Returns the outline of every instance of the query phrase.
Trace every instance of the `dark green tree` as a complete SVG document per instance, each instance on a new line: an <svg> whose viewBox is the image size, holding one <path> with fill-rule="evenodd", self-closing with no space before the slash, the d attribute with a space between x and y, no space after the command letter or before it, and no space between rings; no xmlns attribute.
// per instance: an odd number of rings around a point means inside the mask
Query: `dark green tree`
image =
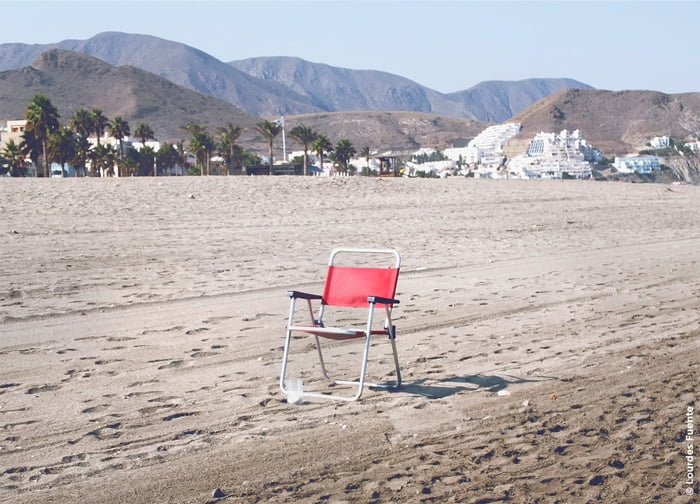
<svg viewBox="0 0 700 504"><path fill-rule="evenodd" d="M225 127L220 128L219 132L221 136L221 152L224 159L224 163L226 167L226 173L228 176L231 172L232 168L235 168L236 154L236 143L243 131L243 127L234 125L232 123L228 123Z"/></svg>
<svg viewBox="0 0 700 504"><path fill-rule="evenodd" d="M61 165L61 177L66 176L65 165L74 159L76 152L76 140L75 133L67 127L62 126L50 135L48 145L49 157L51 161L54 161Z"/></svg>
<svg viewBox="0 0 700 504"><path fill-rule="evenodd" d="M25 129L24 133L22 135L22 140L20 144L20 148L23 155L31 160L31 162L35 169L34 176L38 176L39 164L39 160L41 156L42 147L32 130Z"/></svg>
<svg viewBox="0 0 700 504"><path fill-rule="evenodd" d="M120 163L123 159L124 150L123 147L123 140L131 134L129 123L120 116L115 116L108 125L108 128L111 136L117 140L119 144L118 155ZM121 172L121 165L120 170Z"/></svg>
<svg viewBox="0 0 700 504"><path fill-rule="evenodd" d="M349 139L342 139L337 142L335 149L335 153L336 159L341 165L343 174L347 174L348 170L348 166L349 160L357 153L352 143Z"/></svg>
<svg viewBox="0 0 700 504"><path fill-rule="evenodd" d="M41 155L43 163L43 171L45 177L49 177L48 142L50 134L58 129L60 116L56 108L51 102L49 98L42 94L37 94L30 100L25 113L27 122L26 129L33 132L34 138L41 147Z"/></svg>
<svg viewBox="0 0 700 504"><path fill-rule="evenodd" d="M103 135L106 128L110 122L108 118L104 115L100 109L94 108L90 113L91 118L92 122L93 132L95 133L97 141L97 145L100 145L100 140Z"/></svg>
<svg viewBox="0 0 700 504"><path fill-rule="evenodd" d="M207 132L206 128L196 124L194 127L190 127L192 131L189 143L190 150L195 156L196 163L200 168L200 175L210 175L210 165L211 155L215 148L215 142L212 136Z"/></svg>
<svg viewBox="0 0 700 504"><path fill-rule="evenodd" d="M308 152L313 142L314 142L318 135L314 130L302 124L294 127L290 132L290 136L302 145L304 150L303 163L303 172L305 176L308 175Z"/></svg>
<svg viewBox="0 0 700 504"><path fill-rule="evenodd" d="M274 122L265 120L256 124L255 130L263 136L268 143L268 147L269 157L268 161L269 167L269 174L272 175L273 159L273 144L275 137L281 132L282 126Z"/></svg>
<svg viewBox="0 0 700 504"><path fill-rule="evenodd" d="M155 138L154 133L150 125L144 122L139 122L136 126L134 130L134 136L140 140L143 148L145 146L147 141Z"/></svg>
<svg viewBox="0 0 700 504"><path fill-rule="evenodd" d="M109 177L114 175L114 169L117 159L117 152L111 145L97 144L94 148L90 150L91 169L93 176L107 176Z"/></svg>
<svg viewBox="0 0 700 504"><path fill-rule="evenodd" d="M366 175L369 176L370 174L370 167L369 163L371 156L371 151L369 147L370 146L366 146L361 149L360 154L366 161Z"/></svg>
<svg viewBox="0 0 700 504"><path fill-rule="evenodd" d="M22 152L21 145L16 143L13 139L9 139L0 153L7 163L7 167L11 176L16 177L22 177L26 176L26 164L24 155Z"/></svg>
<svg viewBox="0 0 700 504"><path fill-rule="evenodd" d="M83 108L78 108L71 117L69 125L74 132L82 137L87 139L94 130L93 123L93 119L91 113L87 110Z"/></svg>
<svg viewBox="0 0 700 504"><path fill-rule="evenodd" d="M329 153L333 152L333 147L331 141L324 135L320 133L312 143L311 147L313 151L319 156L320 166L323 170L324 156Z"/></svg>

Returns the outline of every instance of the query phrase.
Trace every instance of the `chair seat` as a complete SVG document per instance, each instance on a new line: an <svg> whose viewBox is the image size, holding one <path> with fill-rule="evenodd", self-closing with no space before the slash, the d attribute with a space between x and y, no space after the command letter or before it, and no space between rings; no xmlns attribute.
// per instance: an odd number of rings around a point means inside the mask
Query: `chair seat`
<svg viewBox="0 0 700 504"><path fill-rule="evenodd" d="M366 334L364 329L331 327L309 326L288 326L288 331L298 331L323 337L336 340L342 340L359 338L363 338ZM371 334L386 334L386 330L380 329L371 330Z"/></svg>

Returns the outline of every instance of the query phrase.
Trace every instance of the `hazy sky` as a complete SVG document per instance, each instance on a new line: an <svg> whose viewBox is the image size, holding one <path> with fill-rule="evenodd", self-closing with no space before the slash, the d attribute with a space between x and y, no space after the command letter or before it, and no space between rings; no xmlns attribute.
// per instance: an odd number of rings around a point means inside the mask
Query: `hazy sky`
<svg viewBox="0 0 700 504"><path fill-rule="evenodd" d="M698 63L700 1L573 1L363 0L347 1L255 0L181 1L163 0L118 1L97 0L69 1L0 0L0 43L52 43L67 39L86 39L105 31L146 34L190 45L226 62L257 56L295 56L309 61L347 68L380 70L396 74L441 92L460 91L486 80L517 80L535 77L572 77L602 90L649 89L670 93L700 92L700 70Z"/></svg>

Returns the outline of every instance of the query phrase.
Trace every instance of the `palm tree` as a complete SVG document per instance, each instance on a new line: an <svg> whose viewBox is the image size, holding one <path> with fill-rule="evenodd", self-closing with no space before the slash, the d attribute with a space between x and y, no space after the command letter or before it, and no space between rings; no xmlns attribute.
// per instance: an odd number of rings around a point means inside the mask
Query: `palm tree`
<svg viewBox="0 0 700 504"><path fill-rule="evenodd" d="M222 142L221 146L227 168L227 175L231 172L231 168L235 166L236 142L244 130L241 126L235 126L231 123L228 123L225 128L220 128L219 132L222 138Z"/></svg>
<svg viewBox="0 0 700 504"><path fill-rule="evenodd" d="M41 150L44 167L44 176L49 177L49 168L47 151L48 147L48 139L51 133L58 129L59 125L58 119L60 117L56 108L46 96L42 94L37 94L30 100L25 113L27 122L26 129L32 131L35 139L41 146Z"/></svg>
<svg viewBox="0 0 700 504"><path fill-rule="evenodd" d="M147 149L146 142L149 140L154 138L154 133L150 125L144 122L140 122L135 126L134 134L141 142L141 147L138 152L144 157L152 154L150 159L151 159L153 167L153 175L157 176L155 153L152 148Z"/></svg>
<svg viewBox="0 0 700 504"><path fill-rule="evenodd" d="M114 173L114 166L116 162L117 156L116 150L110 145L98 144L95 148L90 151L91 165L92 170L95 175L102 173L105 176L112 176Z"/></svg>
<svg viewBox="0 0 700 504"><path fill-rule="evenodd" d="M139 175L140 155L138 151L132 147L128 147L126 151L122 164L124 171L125 176L130 176Z"/></svg>
<svg viewBox="0 0 700 504"><path fill-rule="evenodd" d="M165 141L160 147L156 154L157 164L160 169L160 173L164 173L167 169L168 174L172 174L172 169L178 165L180 157L175 145Z"/></svg>
<svg viewBox="0 0 700 504"><path fill-rule="evenodd" d="M332 152L333 149L332 144L328 138L324 134L319 134L316 138L312 143L311 148L319 157L321 165L321 169L323 169L324 158L324 154Z"/></svg>
<svg viewBox="0 0 700 504"><path fill-rule="evenodd" d="M280 132L282 128L278 123L265 120L256 124L255 130L259 133L268 141L269 153L269 175L272 175L273 157L273 143L274 139Z"/></svg>
<svg viewBox="0 0 700 504"><path fill-rule="evenodd" d="M303 146L304 151L303 168L303 172L305 176L308 175L308 151L311 145L316 139L318 135L314 130L302 124L300 124L292 129L290 132L290 136L297 141Z"/></svg>
<svg viewBox="0 0 700 504"><path fill-rule="evenodd" d="M136 126L134 132L134 136L140 140L144 147L147 141L155 138L154 133L151 127L147 123L143 122L139 122Z"/></svg>
<svg viewBox="0 0 700 504"><path fill-rule="evenodd" d="M48 145L50 158L61 164L61 177L65 176L65 165L75 157L76 151L76 142L75 133L67 127L63 126L58 129L50 136Z"/></svg>
<svg viewBox="0 0 700 504"><path fill-rule="evenodd" d="M93 122L91 114L89 111L83 108L78 108L71 117L69 125L74 132L84 138L88 138L93 130Z"/></svg>
<svg viewBox="0 0 700 504"><path fill-rule="evenodd" d="M35 169L34 176L38 176L39 159L41 155L42 147L40 142L36 138L34 131L26 129L22 135L22 140L20 144L20 148L23 155L30 158L31 162Z"/></svg>
<svg viewBox="0 0 700 504"><path fill-rule="evenodd" d="M340 162L343 167L343 173L347 175L348 167L348 163L351 158L356 154L356 151L350 140L346 139L340 139L335 148L336 159Z"/></svg>
<svg viewBox="0 0 700 504"><path fill-rule="evenodd" d="M123 159L123 142L124 138L130 136L130 128L128 122L121 117L123 116L115 116L108 126L111 136L117 140L119 144L119 151L118 153L120 164Z"/></svg>
<svg viewBox="0 0 700 504"><path fill-rule="evenodd" d="M100 145L100 139L103 134L105 129L108 125L110 121L107 117L103 115L102 111L99 109L93 109L90 114L92 121L93 131L95 132L97 140L97 145Z"/></svg>
<svg viewBox="0 0 700 504"><path fill-rule="evenodd" d="M360 152L360 156L364 157L366 161L366 175L369 176L370 174L370 170L369 161L371 156L371 152L369 146L366 146L362 148Z"/></svg>
<svg viewBox="0 0 700 504"><path fill-rule="evenodd" d="M25 176L26 174L26 163L20 144L15 143L14 139L8 140L0 154L4 157L7 162L10 175L14 177Z"/></svg>
<svg viewBox="0 0 700 504"><path fill-rule="evenodd" d="M200 175L209 174L210 170L210 164L211 154L215 147L215 143L213 138L206 130L206 128L200 125L190 124L187 128L193 132L190 141L190 150L194 153L197 164L200 166Z"/></svg>
<svg viewBox="0 0 700 504"><path fill-rule="evenodd" d="M175 159L176 165L182 167L182 175L186 174L187 170L187 154L184 145L184 141L179 141L175 146L176 157Z"/></svg>
<svg viewBox="0 0 700 504"><path fill-rule="evenodd" d="M85 176L86 172L86 165L89 158L91 147L91 145L87 138L79 134L75 135L75 153L73 158L74 168L76 172L76 176Z"/></svg>

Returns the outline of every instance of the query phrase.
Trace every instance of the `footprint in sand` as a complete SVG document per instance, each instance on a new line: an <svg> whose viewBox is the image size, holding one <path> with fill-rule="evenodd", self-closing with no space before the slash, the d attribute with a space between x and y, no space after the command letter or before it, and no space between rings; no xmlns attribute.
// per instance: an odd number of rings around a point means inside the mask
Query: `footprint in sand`
<svg viewBox="0 0 700 504"><path fill-rule="evenodd" d="M112 439L121 436L121 434L118 430L121 426L121 422L116 422L94 430L87 433L86 432L86 436L93 436L99 440Z"/></svg>
<svg viewBox="0 0 700 504"><path fill-rule="evenodd" d="M201 328L191 329L186 331L185 334L190 335L196 334L207 331L210 329L206 327L199 327Z"/></svg>
<svg viewBox="0 0 700 504"><path fill-rule="evenodd" d="M184 361L180 359L171 361L167 364L158 367L159 370L171 368L178 368L183 366L184 365Z"/></svg>
<svg viewBox="0 0 700 504"><path fill-rule="evenodd" d="M84 409L79 413L86 414L90 414L104 411L110 406L107 404L101 404L103 405L99 405L90 407Z"/></svg>
<svg viewBox="0 0 700 504"><path fill-rule="evenodd" d="M59 385L43 385L39 386L34 386L29 388L25 393L31 395L40 393L53 391L57 390L61 388Z"/></svg>
<svg viewBox="0 0 700 504"><path fill-rule="evenodd" d="M178 413L174 413L174 414L163 417L163 421L171 421L175 419L185 417L198 415L200 413L198 412L180 412Z"/></svg>
<svg viewBox="0 0 700 504"><path fill-rule="evenodd" d="M18 383L6 383L4 384L0 384L0 395L4 394L8 389L18 387L22 385Z"/></svg>

